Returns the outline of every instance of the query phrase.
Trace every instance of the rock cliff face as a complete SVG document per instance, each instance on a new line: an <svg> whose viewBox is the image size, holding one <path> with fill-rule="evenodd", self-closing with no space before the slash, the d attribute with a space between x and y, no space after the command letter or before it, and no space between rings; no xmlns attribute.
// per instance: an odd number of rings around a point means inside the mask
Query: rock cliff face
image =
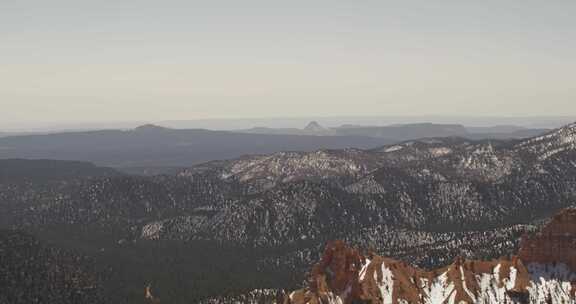
<svg viewBox="0 0 576 304"><path fill-rule="evenodd" d="M527 263L539 263L544 264L559 263L565 263L572 271L576 272L576 208L571 209L567 209L555 216L551 223L544 228L541 232L533 236L525 236L521 242L521 248L519 252L519 257Z"/></svg>
<svg viewBox="0 0 576 304"><path fill-rule="evenodd" d="M359 251L349 247L340 241L329 243L320 262L314 266L309 279L309 287L289 294L284 298L284 304L329 303L473 303L576 303L576 271L574 262L576 258L576 209L566 209L560 213L539 233L532 237L524 237L518 256L488 261L474 261L458 258L450 265L444 268L427 271L409 265L403 262L370 254L363 256Z"/></svg>

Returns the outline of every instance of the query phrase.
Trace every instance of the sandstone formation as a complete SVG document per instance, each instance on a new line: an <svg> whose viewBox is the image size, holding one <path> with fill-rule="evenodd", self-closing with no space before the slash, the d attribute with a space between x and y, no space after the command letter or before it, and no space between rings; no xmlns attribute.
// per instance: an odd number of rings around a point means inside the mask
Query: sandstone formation
<svg viewBox="0 0 576 304"><path fill-rule="evenodd" d="M284 300L284 304L346 303L439 303L576 303L576 209L566 209L557 215L541 232L532 237L524 236L518 256L489 261L471 261L458 258L450 265L444 268L427 271L409 265L403 262L370 254L364 256L357 250L349 247L340 241L329 243L320 262L314 266L309 279L309 287L289 294Z"/></svg>
<svg viewBox="0 0 576 304"><path fill-rule="evenodd" d="M534 236L525 236L521 242L521 248L518 255L524 262L529 263L551 264L558 262L564 263L568 265L572 271L576 271L576 208L565 210L556 215L550 223L539 233Z"/></svg>

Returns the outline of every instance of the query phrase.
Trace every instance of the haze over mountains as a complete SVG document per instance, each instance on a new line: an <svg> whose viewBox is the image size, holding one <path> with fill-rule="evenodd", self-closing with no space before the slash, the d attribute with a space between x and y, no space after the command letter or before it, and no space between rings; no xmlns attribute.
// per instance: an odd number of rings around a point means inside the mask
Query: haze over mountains
<svg viewBox="0 0 576 304"><path fill-rule="evenodd" d="M522 127L507 125L487 127L467 127L457 124L436 124L430 123L402 124L382 126L343 125L339 127L331 128L324 127L315 121L311 121L304 129L290 128L272 128L260 127L239 131L245 133L268 134L278 134L332 136L362 136L384 138L394 141L401 141L415 139L435 137L462 137L472 139L508 139L529 137L544 133L547 129L531 129Z"/></svg>
<svg viewBox="0 0 576 304"><path fill-rule="evenodd" d="M529 129L550 129L557 128L572 122L574 117L568 116L529 116L525 117L503 116L468 116L464 115L452 116L384 116L328 116L256 118L230 118L212 119L144 121L139 120L127 121L61 122L40 121L30 122L14 122L6 121L0 122L0 132L16 135L20 133L57 133L79 131L119 129L124 130L129 130L141 125L152 124L175 129L203 129L223 131L243 130L258 127L264 127L272 129L301 129L314 120L324 127L331 128L348 125L353 126L385 126L403 124L417 124L425 122L436 124L460 124L472 128L479 127L483 128L497 126L512 126Z"/></svg>
<svg viewBox="0 0 576 304"><path fill-rule="evenodd" d="M99 165L125 169L158 168L185 167L216 159L226 159L238 157L245 154L258 154L289 150L300 151L310 151L323 148L337 149L351 147L368 148L388 143L386 139L356 136L320 136L272 135L248 134L197 129L185 130L171 129L150 125L145 125L132 130L110 130L60 133L43 135L20 136L0 138L0 158L52 159L86 161Z"/></svg>
<svg viewBox="0 0 576 304"><path fill-rule="evenodd" d="M66 174L77 163L53 162L52 171L63 171L44 180L6 179L0 185L0 228L22 231L0 234L0 245L7 258L23 265L20 269L3 268L4 276L20 282L41 282L54 273L42 266L47 261L59 265L62 280L49 281L78 290L58 303L130 303L155 302L176 304L193 303L235 303L235 296L273 294L306 286L302 281L321 254L326 243L335 239L428 269L450 265L458 255L471 259L491 259L517 252L521 235L539 230L556 211L576 205L576 123L539 136L517 140L471 140L457 137L418 139L366 149L326 149L309 152L279 152L213 161L192 166L173 175L150 176L110 175L98 176L99 167L74 177ZM46 284L36 290L12 288L9 299L29 300L45 294ZM143 132L147 135L174 131L151 126L145 126L134 131L113 131L120 135ZM27 175L25 167L17 162L10 176ZM42 171L45 166L31 165ZM338 138L310 136L305 138Z"/></svg>
<svg viewBox="0 0 576 304"><path fill-rule="evenodd" d="M153 125L143 125L132 130L100 130L12 136L0 138L0 158L48 159L86 161L101 166L113 167L131 173L146 174L173 173L182 168L217 159L229 159L249 154L264 154L283 151L312 151L320 149L332 149L355 148L366 149L401 141L431 137L462 137L472 139L497 139L522 138L544 133L545 129L530 129L512 126L507 126L484 128L467 128L461 125L425 124L394 125L385 127L345 126L334 128L326 128L315 122L310 122L304 129L288 128L255 128L246 130L226 131L218 131L199 129L171 129Z"/></svg>
<svg viewBox="0 0 576 304"><path fill-rule="evenodd" d="M346 125L371 126L384 126L402 124L416 124L426 122L437 124L459 124L472 127L487 127L503 125L512 125L529 129L551 129L560 127L573 121L573 116L512 117L482 116L468 116L464 115L452 116L430 116L422 115L420 116L352 116L318 117L282 118L284 117L270 118L219 119L185 120L170 120L158 122L159 125L180 129L200 128L204 129L225 130L236 130L249 129L253 127L266 127L274 129L300 129L307 125L310 121L316 121L321 125L328 128Z"/></svg>

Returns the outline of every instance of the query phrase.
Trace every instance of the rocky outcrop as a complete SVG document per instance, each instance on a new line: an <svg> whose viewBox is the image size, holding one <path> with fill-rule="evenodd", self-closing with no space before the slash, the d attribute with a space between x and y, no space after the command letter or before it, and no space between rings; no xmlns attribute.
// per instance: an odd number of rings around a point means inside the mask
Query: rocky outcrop
<svg viewBox="0 0 576 304"><path fill-rule="evenodd" d="M339 240L329 243L326 247L321 259L313 268L308 279L308 289L297 291L292 293L286 298L285 303L339 303L342 299L355 298L360 291L360 287L358 274L361 269L365 259L360 255L358 250L349 247L343 242Z"/></svg>
<svg viewBox="0 0 576 304"><path fill-rule="evenodd" d="M314 266L308 288L291 293L284 299L284 304L333 303L439 303L576 303L576 271L573 267L576 254L574 243L576 239L576 209L567 209L558 214L541 232L532 237L524 237L518 256L488 261L475 261L458 258L448 267L427 271L409 265L403 262L371 254L364 257L359 251L349 247L339 240L328 245L320 262Z"/></svg>
<svg viewBox="0 0 576 304"><path fill-rule="evenodd" d="M540 232L533 236L524 236L521 242L521 248L518 255L525 263L538 263L543 264L566 263L571 270L576 272L576 208L571 208L563 211L556 215L550 223Z"/></svg>
<svg viewBox="0 0 576 304"><path fill-rule="evenodd" d="M459 258L451 265L441 269L426 271L399 261L374 255L360 262L362 266L353 276L354 266L345 269L329 266L322 272L318 272L318 267L324 263L318 264L313 272L313 278L312 285L306 289L291 293L284 303L288 304L323 303L480 303L527 303L532 296L528 288L531 282L530 274L522 261L516 258L490 261L466 261ZM343 256L352 249L344 247L336 256Z"/></svg>

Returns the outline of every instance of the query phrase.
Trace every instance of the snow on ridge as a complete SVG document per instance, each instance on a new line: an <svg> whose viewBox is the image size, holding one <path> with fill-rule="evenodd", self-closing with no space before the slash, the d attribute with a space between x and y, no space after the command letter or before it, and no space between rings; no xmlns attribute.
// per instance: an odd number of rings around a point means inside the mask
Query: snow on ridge
<svg viewBox="0 0 576 304"><path fill-rule="evenodd" d="M447 299L449 303L454 303L454 299L456 295L454 283L448 281L448 274L449 273L445 272L436 278L435 277L431 283L426 280L422 280L422 285L426 287L423 288L424 294L424 304L435 304L446 303Z"/></svg>
<svg viewBox="0 0 576 304"><path fill-rule="evenodd" d="M538 155L539 160L545 160L556 154L560 153L567 150L576 150L576 123L574 123L553 131L544 135L528 139L520 143L516 147L519 149L525 150Z"/></svg>
<svg viewBox="0 0 576 304"><path fill-rule="evenodd" d="M393 152L397 151L402 150L404 147L400 145L395 145L390 147L389 147L383 150L385 151L382 152L387 153Z"/></svg>
<svg viewBox="0 0 576 304"><path fill-rule="evenodd" d="M280 152L268 155L256 156L235 161L220 174L223 179L228 179L235 176L239 181L244 182L259 180L266 180L272 183L279 182L287 182L305 178L327 178L335 176L359 176L377 168L381 161L377 156L361 150L355 149L345 149L347 150L336 151L320 150L313 152Z"/></svg>
<svg viewBox="0 0 576 304"><path fill-rule="evenodd" d="M462 265L458 267L458 281L462 280L461 285L451 281L449 277L450 270L445 271L439 275L429 278L421 277L417 285L422 293L420 296L424 304L434 304L455 303L459 293L467 295L473 303L487 303L491 304L504 303L518 303L513 291L518 288L520 271L514 265L498 263L489 273L480 272L472 275L477 284L477 290L472 289L466 281L466 271ZM572 285L576 280L576 273L570 271L565 264L560 264L553 265L545 265L531 264L526 268L530 277L529 284L526 288L529 303L546 303L551 300L551 303L576 303L573 294ZM380 292L383 304L393 303L394 288L403 288L394 285L397 281L394 277L394 272L383 262L381 266L382 274L380 281L375 271L374 276ZM369 262L360 271L360 282L364 281ZM502 277L503 267L507 268L508 277ZM401 301L407 299L397 299Z"/></svg>
<svg viewBox="0 0 576 304"><path fill-rule="evenodd" d="M393 274L390 268L387 267L385 262L382 262L381 270L382 272L382 281L377 283L383 300L383 304L393 304L393 295L394 283ZM375 271L374 275L374 279L377 280L377 274Z"/></svg>
<svg viewBox="0 0 576 304"><path fill-rule="evenodd" d="M448 155L454 151L450 148L446 147L438 147L436 148L430 148L429 150L430 154L436 157Z"/></svg>

